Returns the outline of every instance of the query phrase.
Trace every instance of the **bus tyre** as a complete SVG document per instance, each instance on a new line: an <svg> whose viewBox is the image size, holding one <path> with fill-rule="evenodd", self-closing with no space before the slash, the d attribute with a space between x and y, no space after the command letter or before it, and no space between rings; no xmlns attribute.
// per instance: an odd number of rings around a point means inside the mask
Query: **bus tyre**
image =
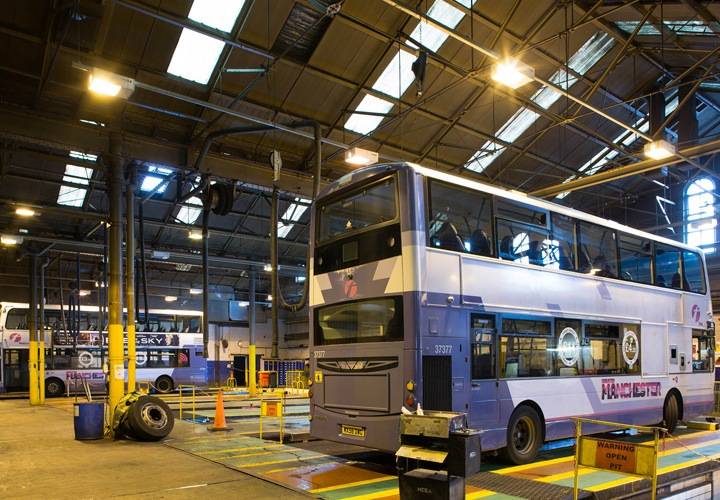
<svg viewBox="0 0 720 500"><path fill-rule="evenodd" d="M172 378L164 375L159 377L155 382L155 388L158 392L163 394L172 392L174 388L174 384Z"/></svg>
<svg viewBox="0 0 720 500"><path fill-rule="evenodd" d="M504 458L508 461L514 464L525 464L530 462L535 459L542 444L542 437L541 420L536 411L529 406L520 405L513 413L508 424L507 433L507 445L503 452Z"/></svg>
<svg viewBox="0 0 720 500"><path fill-rule="evenodd" d="M150 396L142 396L130 407L127 419L128 429L135 438L145 441L157 441L167 436L171 431L174 425L174 417L168 405L162 400L156 397Z"/></svg>
<svg viewBox="0 0 720 500"><path fill-rule="evenodd" d="M673 391L666 397L663 409L663 425L670 433L674 432L678 422L680 413L678 397Z"/></svg>
<svg viewBox="0 0 720 500"><path fill-rule="evenodd" d="M51 377L45 380L45 393L47 397L58 397L62 396L65 392L65 385L61 379L55 377Z"/></svg>

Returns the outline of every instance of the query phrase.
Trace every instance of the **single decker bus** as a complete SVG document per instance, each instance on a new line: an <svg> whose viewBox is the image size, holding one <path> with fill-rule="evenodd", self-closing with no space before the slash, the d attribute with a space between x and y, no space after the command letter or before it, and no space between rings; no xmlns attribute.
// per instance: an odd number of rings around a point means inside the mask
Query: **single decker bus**
<svg viewBox="0 0 720 500"><path fill-rule="evenodd" d="M314 437L392 451L399 447L399 419L403 406L410 411L423 409L466 413L469 427L481 430L481 451L500 450L513 464L531 462L544 442L574 436L573 417L592 417L625 424L663 424L672 431L679 420L706 413L713 407L714 330L704 255L699 249L553 203L412 164L377 164L351 172L326 188L312 208L310 309L311 433Z"/></svg>

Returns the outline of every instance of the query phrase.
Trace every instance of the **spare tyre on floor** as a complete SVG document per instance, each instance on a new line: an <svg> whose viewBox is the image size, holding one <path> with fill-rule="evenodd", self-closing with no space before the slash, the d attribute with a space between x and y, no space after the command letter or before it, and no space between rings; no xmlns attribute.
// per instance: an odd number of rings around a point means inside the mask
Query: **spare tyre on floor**
<svg viewBox="0 0 720 500"><path fill-rule="evenodd" d="M128 411L127 418L127 426L130 435L140 440L151 441L156 441L164 438L172 431L174 424L174 417L168 405L162 399L145 395L138 398L131 406Z"/></svg>

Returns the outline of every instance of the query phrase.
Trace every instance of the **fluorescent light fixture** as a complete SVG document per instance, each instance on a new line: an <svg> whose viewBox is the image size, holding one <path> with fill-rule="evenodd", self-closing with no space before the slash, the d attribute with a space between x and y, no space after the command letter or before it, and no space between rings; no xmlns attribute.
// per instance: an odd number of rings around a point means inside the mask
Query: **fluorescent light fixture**
<svg viewBox="0 0 720 500"><path fill-rule="evenodd" d="M6 234L2 234L4 235L0 235L0 244L8 246L13 246L22 243L22 238L17 236Z"/></svg>
<svg viewBox="0 0 720 500"><path fill-rule="evenodd" d="M267 297L267 301L272 301L273 299L272 295L270 294L268 294Z"/></svg>
<svg viewBox="0 0 720 500"><path fill-rule="evenodd" d="M90 72L88 87L91 92L105 96L113 97L128 98L133 92L135 88L135 81L131 78L124 77L98 68L93 68Z"/></svg>
<svg viewBox="0 0 720 500"><path fill-rule="evenodd" d="M248 301L238 301L238 306L241 307L249 307L249 305L250 305Z"/></svg>
<svg viewBox="0 0 720 500"><path fill-rule="evenodd" d="M35 214L35 210L32 209L27 207L19 207L15 209L15 214L22 217L33 217Z"/></svg>
<svg viewBox="0 0 720 500"><path fill-rule="evenodd" d="M203 293L203 289L201 288L191 288L190 287L189 292L191 295L199 295Z"/></svg>
<svg viewBox="0 0 720 500"><path fill-rule="evenodd" d="M82 297L89 296L91 292L88 290L81 290L77 293Z"/></svg>
<svg viewBox="0 0 720 500"><path fill-rule="evenodd" d="M246 1L247 0L223 0L220 6L218 0L194 0L188 16L188 18L205 25L228 33L231 31L240 12Z"/></svg>
<svg viewBox="0 0 720 500"><path fill-rule="evenodd" d="M345 162L349 164L356 165L369 165L377 162L379 157L379 153L375 152L356 147L345 151Z"/></svg>
<svg viewBox="0 0 720 500"><path fill-rule="evenodd" d="M175 296L168 295L164 297L165 302L169 302L168 303L177 301L178 298L179 297Z"/></svg>
<svg viewBox="0 0 720 500"><path fill-rule="evenodd" d="M88 161L91 162L96 162L98 157L97 155L73 150L70 150L68 156L72 158Z"/></svg>
<svg viewBox="0 0 720 500"><path fill-rule="evenodd" d="M85 124L90 125L101 127L105 127L106 125L105 123L96 121L94 120L83 119L79 119L80 122Z"/></svg>
<svg viewBox="0 0 720 500"><path fill-rule="evenodd" d="M205 85L208 81L214 70L224 46L223 42L184 27L167 70L168 73Z"/></svg>
<svg viewBox="0 0 720 500"><path fill-rule="evenodd" d="M266 272L271 272L272 270L272 265L268 263L269 264L265 264L263 270Z"/></svg>
<svg viewBox="0 0 720 500"><path fill-rule="evenodd" d="M21 234L28 234L29 232L29 230L24 228L19 228L18 231Z"/></svg>
<svg viewBox="0 0 720 500"><path fill-rule="evenodd" d="M91 168L67 164L64 175L62 180L64 184L60 186L57 202L57 204L75 207L82 207L88 190L82 186L87 186L93 174L93 169Z"/></svg>
<svg viewBox="0 0 720 500"><path fill-rule="evenodd" d="M170 253L171 252L154 250L153 252L152 250L151 256L153 259L162 260L168 260L170 257Z"/></svg>
<svg viewBox="0 0 720 500"><path fill-rule="evenodd" d="M567 65L573 71L581 75L586 73L612 48L615 42L609 35L603 32L597 32L584 43L570 58ZM513 143L539 118L539 114L523 106L494 134L497 138L508 143ZM506 148L497 142L487 141L470 159L464 167L479 173L483 171L504 152ZM530 98L534 103L544 109L548 109L563 95L549 87L542 87ZM566 90L576 83L578 79L561 68L550 77L550 82Z"/></svg>
<svg viewBox="0 0 720 500"><path fill-rule="evenodd" d="M500 84L511 88L516 89L532 81L535 75L533 68L519 60L515 59L508 59L497 62L494 66L490 77L496 82Z"/></svg>
<svg viewBox="0 0 720 500"><path fill-rule="evenodd" d="M189 239L194 240L201 240L203 239L203 235L201 230L197 229L193 229L189 230L188 235Z"/></svg>
<svg viewBox="0 0 720 500"><path fill-rule="evenodd" d="M105 282L95 281L95 287L98 288L105 288Z"/></svg>
<svg viewBox="0 0 720 500"><path fill-rule="evenodd" d="M304 283L306 280L306 276L296 276L295 278L295 282L298 283Z"/></svg>
<svg viewBox="0 0 720 500"><path fill-rule="evenodd" d="M653 141L645 144L643 151L646 157L655 160L660 160L668 158L674 155L676 151L676 146L663 139L659 140Z"/></svg>

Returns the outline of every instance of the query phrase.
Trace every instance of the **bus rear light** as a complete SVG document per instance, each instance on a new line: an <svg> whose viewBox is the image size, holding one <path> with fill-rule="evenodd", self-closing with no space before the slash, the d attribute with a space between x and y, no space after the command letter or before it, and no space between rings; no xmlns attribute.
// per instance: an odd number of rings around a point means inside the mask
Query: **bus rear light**
<svg viewBox="0 0 720 500"><path fill-rule="evenodd" d="M410 407L414 406L415 402L414 396L411 394L412 395L408 395L405 401L406 405Z"/></svg>

